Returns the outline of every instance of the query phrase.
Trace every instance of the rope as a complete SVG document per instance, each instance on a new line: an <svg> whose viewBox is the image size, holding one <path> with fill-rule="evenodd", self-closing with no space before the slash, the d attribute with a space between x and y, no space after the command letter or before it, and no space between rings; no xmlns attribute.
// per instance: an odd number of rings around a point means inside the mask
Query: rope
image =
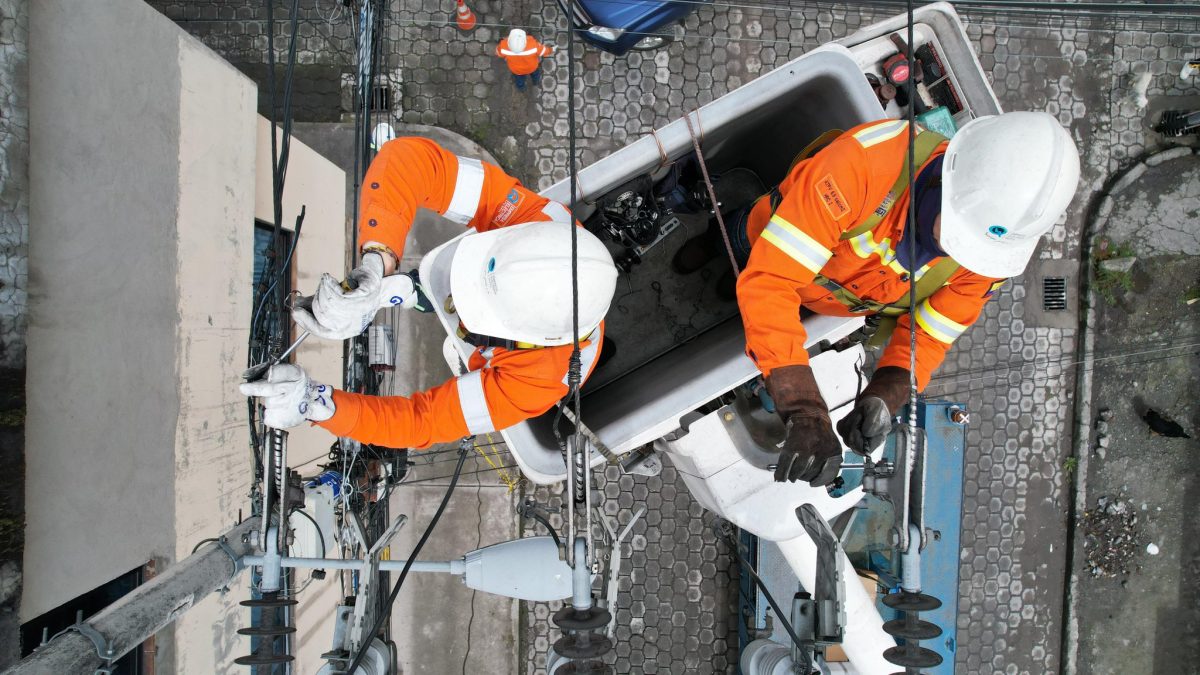
<svg viewBox="0 0 1200 675"><path fill-rule="evenodd" d="M726 250L735 278L740 275L740 270L717 198L702 152L699 139L696 133L691 120L691 114L686 114L684 118L693 144L694 151L704 179L705 184ZM696 126L700 125L698 108L694 113L697 119Z"/></svg>
<svg viewBox="0 0 1200 675"><path fill-rule="evenodd" d="M663 144L657 133L657 129L651 129L650 133L656 144L660 157L660 162L657 169L661 169L669 164L670 160Z"/></svg>

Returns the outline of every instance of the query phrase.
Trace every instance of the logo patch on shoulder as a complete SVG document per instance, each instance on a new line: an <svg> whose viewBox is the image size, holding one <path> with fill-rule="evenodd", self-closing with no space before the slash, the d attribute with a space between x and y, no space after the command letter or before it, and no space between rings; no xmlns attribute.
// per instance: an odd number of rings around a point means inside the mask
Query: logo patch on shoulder
<svg viewBox="0 0 1200 675"><path fill-rule="evenodd" d="M815 188L826 210L835 221L847 216L851 210L847 201L831 174L827 174L817 182Z"/></svg>
<svg viewBox="0 0 1200 675"><path fill-rule="evenodd" d="M983 298L989 298L993 296L1006 282L1006 280L1000 280L992 283L989 287L988 291L984 294Z"/></svg>
<svg viewBox="0 0 1200 675"><path fill-rule="evenodd" d="M513 188L508 194L504 202L497 211L494 222L499 225L505 224L516 210L520 200L520 195L516 188Z"/></svg>

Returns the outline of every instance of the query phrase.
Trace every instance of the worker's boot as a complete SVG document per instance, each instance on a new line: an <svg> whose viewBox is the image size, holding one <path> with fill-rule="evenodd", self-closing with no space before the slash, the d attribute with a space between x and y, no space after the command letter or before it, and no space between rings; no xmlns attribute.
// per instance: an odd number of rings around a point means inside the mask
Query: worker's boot
<svg viewBox="0 0 1200 675"><path fill-rule="evenodd" d="M675 272L681 275L691 274L701 269L720 252L715 245L714 240L715 231L707 231L686 241L678 250L672 260L672 267Z"/></svg>

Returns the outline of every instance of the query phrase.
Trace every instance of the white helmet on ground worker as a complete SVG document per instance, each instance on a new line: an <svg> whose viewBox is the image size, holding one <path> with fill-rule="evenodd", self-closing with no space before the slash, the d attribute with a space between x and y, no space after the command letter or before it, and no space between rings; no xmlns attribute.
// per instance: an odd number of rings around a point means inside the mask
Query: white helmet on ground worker
<svg viewBox="0 0 1200 675"><path fill-rule="evenodd" d="M943 189L939 246L952 258L967 269L984 276L1004 279L1023 272L1041 236L1047 232L1066 210L1076 190L1080 173L1079 153L1070 135L1052 115L1041 112L1013 112L974 119L957 132L946 151L942 169Z"/></svg>
<svg viewBox="0 0 1200 675"><path fill-rule="evenodd" d="M571 227L575 225L558 222L533 222L465 236L458 245L451 264L450 285L455 309L466 328L473 333L544 346L566 345L573 342ZM608 310L615 290L617 271L609 252L599 238L582 228L577 228L579 309L579 337L584 339L600 324Z"/></svg>
<svg viewBox="0 0 1200 675"><path fill-rule="evenodd" d="M527 35L525 31L521 29L514 28L510 32L507 39L507 45L509 50L513 52L523 52L527 44Z"/></svg>

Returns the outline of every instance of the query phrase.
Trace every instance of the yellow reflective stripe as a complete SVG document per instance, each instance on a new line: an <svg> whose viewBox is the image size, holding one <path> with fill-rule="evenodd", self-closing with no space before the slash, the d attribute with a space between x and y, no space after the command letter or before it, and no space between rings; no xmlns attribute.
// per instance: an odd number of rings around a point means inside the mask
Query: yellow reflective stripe
<svg viewBox="0 0 1200 675"><path fill-rule="evenodd" d="M850 239L851 247L860 258L867 258L874 254L879 253L880 249L879 245L875 243L869 231L865 233Z"/></svg>
<svg viewBox="0 0 1200 675"><path fill-rule="evenodd" d="M896 137L902 133L907 129L907 121L901 120L890 120L892 121L882 122L857 132L852 136L865 148L881 143Z"/></svg>
<svg viewBox="0 0 1200 675"><path fill-rule="evenodd" d="M886 238L880 243L875 242L871 232L866 232L849 240L851 247L859 257L865 259L873 255L877 255L883 265L891 269L898 274L902 275L908 271L896 260L896 251L891 248L890 238ZM927 263L918 270L916 276L918 280L932 268L932 263Z"/></svg>
<svg viewBox="0 0 1200 675"><path fill-rule="evenodd" d="M950 344L965 331L967 327L948 318L933 308L927 299L919 305L916 312L916 318L918 325L934 338L946 344Z"/></svg>
<svg viewBox="0 0 1200 675"><path fill-rule="evenodd" d="M771 243L799 263L814 273L819 273L832 256L831 251L823 246L813 238L779 216L774 215L760 237Z"/></svg>

